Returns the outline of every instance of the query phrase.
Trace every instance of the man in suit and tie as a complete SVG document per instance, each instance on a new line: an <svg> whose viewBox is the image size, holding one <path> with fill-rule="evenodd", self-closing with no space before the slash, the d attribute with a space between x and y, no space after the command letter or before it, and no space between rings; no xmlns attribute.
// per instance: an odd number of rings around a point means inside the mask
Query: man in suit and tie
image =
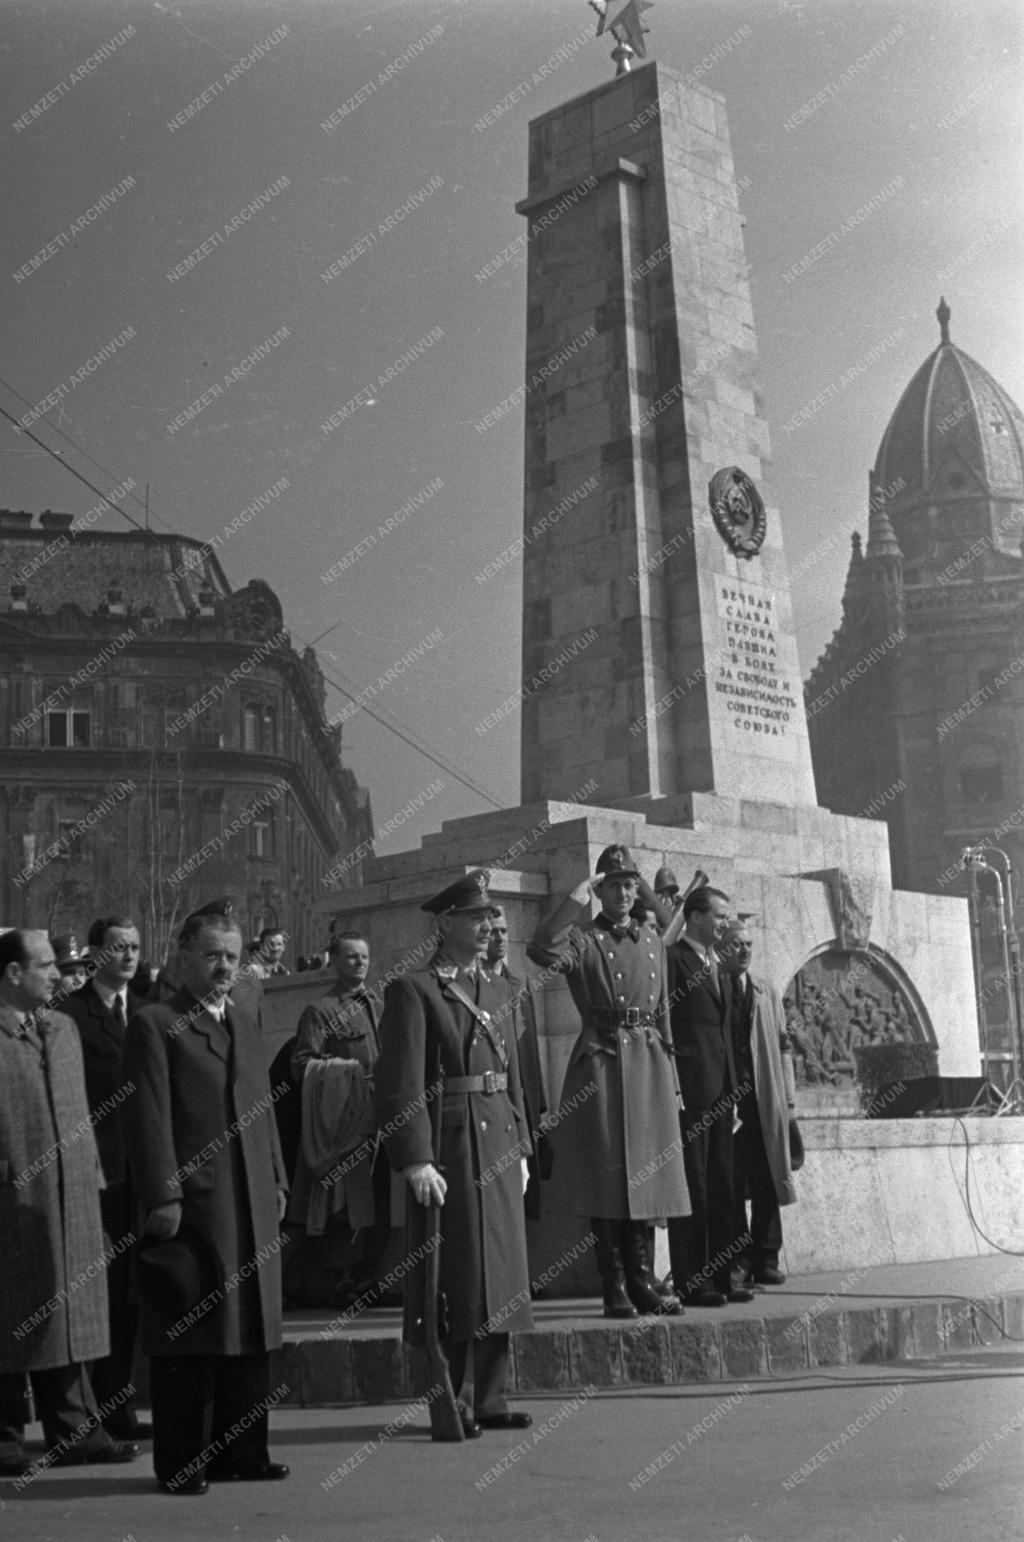
<svg viewBox="0 0 1024 1542"><path fill-rule="evenodd" d="M87 1097L106 1185L100 1196L102 1225L111 1245L116 1245L129 1235L135 1223L134 1198L121 1127L120 1109L126 1097L121 1068L127 1020L146 1003L132 988L140 957L140 936L133 919L121 914L94 920L86 938L93 969L92 978L62 1001L61 1010L76 1023L81 1043ZM111 1353L89 1367L97 1404L117 1410L104 1420L104 1428L115 1437L135 1440L149 1437L152 1429L139 1423L132 1396L125 1397L125 1388L134 1387L137 1350L138 1309L135 1297L132 1251L127 1244L107 1263L107 1281Z"/></svg>
<svg viewBox="0 0 1024 1542"><path fill-rule="evenodd" d="M721 976L715 945L724 935L731 916L729 896L705 884L689 893L683 904L684 929L678 941L669 947L671 1026L684 1109L681 1119L683 1156L693 1215L668 1219L669 1249L675 1287L684 1303L702 1308L753 1300L753 1292L730 1283L733 1242L732 1134L736 1085L730 1030L728 977Z"/></svg>
<svg viewBox="0 0 1024 1542"><path fill-rule="evenodd" d="M151 1283L143 1293L143 1349L150 1355L155 1475L166 1493L204 1494L210 1481L281 1479L290 1471L268 1454L269 1352L281 1344L280 1223L285 1210L286 1188L262 1041L253 1020L229 998L242 953L242 934L232 917L207 909L187 917L180 934L175 973L182 985L169 1000L148 1004L132 1018L125 1040L123 1078L133 1089L124 1106L123 1129L147 1238L157 1242L179 1239L173 1254L178 1278L204 1274L211 1285L188 1310L172 1309L175 1294L153 1290L153 1264L144 1253L139 1265Z"/></svg>
<svg viewBox="0 0 1024 1542"><path fill-rule="evenodd" d="M529 1162L530 1179L525 1198L525 1209L528 1217L538 1219L540 1215L540 1180L548 1175L550 1160L541 1124L547 1111L533 999L528 981L517 976L508 968L508 921L503 907L496 907L492 917L486 957L486 967L490 973L506 980L513 991L517 1044L525 1110L529 1127L532 1152Z"/></svg>

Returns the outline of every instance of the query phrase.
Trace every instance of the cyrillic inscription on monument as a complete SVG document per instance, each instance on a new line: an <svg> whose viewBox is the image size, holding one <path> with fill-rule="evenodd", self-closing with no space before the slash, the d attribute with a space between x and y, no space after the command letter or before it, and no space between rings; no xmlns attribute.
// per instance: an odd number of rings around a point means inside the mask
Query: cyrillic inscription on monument
<svg viewBox="0 0 1024 1542"><path fill-rule="evenodd" d="M759 752L788 758L799 697L787 666L779 660L779 641L774 595L760 584L716 575L716 610L721 623L713 656L717 661L717 671L713 682L716 698L724 705L728 722L752 745L756 741Z"/></svg>

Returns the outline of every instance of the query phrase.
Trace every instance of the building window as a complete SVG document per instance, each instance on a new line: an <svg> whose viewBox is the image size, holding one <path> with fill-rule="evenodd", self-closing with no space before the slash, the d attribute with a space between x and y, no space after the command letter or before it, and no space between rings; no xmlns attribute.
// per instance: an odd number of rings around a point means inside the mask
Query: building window
<svg viewBox="0 0 1024 1542"><path fill-rule="evenodd" d="M1002 768L997 765L968 767L960 772L961 794L965 803L976 806L983 806L1000 802L1003 797L1003 777Z"/></svg>
<svg viewBox="0 0 1024 1542"><path fill-rule="evenodd" d="M260 710L255 706L250 705L245 707L243 715L243 751L257 753L260 748L259 736L260 732Z"/></svg>
<svg viewBox="0 0 1024 1542"><path fill-rule="evenodd" d="M47 712L47 746L51 748L76 748L89 747L91 743L91 711L70 708Z"/></svg>
<svg viewBox="0 0 1024 1542"><path fill-rule="evenodd" d="M58 820L58 842L61 855L69 860L80 858L86 854L85 835L81 820L62 819Z"/></svg>
<svg viewBox="0 0 1024 1542"><path fill-rule="evenodd" d="M275 828L272 810L263 810L259 818L253 820L250 826L251 834L251 855L256 858L273 858L275 854Z"/></svg>
<svg viewBox="0 0 1024 1542"><path fill-rule="evenodd" d="M261 749L263 753L272 754L276 752L276 718L273 709L268 707L263 709L261 724Z"/></svg>

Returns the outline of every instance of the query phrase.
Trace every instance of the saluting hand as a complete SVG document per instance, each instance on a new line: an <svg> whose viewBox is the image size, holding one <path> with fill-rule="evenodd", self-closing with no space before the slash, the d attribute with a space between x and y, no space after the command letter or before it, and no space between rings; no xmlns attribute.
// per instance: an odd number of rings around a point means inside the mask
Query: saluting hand
<svg viewBox="0 0 1024 1542"><path fill-rule="evenodd" d="M425 1206L432 1204L443 1205L448 1184L432 1163L423 1163L405 1168L405 1174L414 1195L418 1202Z"/></svg>

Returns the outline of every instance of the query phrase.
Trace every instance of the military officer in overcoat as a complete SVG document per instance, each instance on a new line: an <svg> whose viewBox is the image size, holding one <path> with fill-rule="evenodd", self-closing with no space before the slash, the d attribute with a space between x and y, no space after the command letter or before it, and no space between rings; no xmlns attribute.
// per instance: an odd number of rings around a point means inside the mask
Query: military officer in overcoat
<svg viewBox="0 0 1024 1542"><path fill-rule="evenodd" d="M639 1312L678 1315L682 1308L675 1295L660 1293L653 1282L647 1222L660 1217L689 1215L690 1207L680 1146L679 1093L669 1030L665 951L655 926L629 918L640 887L640 874L627 847L613 844L600 855L594 880L580 884L542 921L526 950L530 959L545 970L564 974L583 1023L567 1068L551 1138L554 1151L553 1206L588 1216L597 1238L595 1253L603 1288L605 1316L634 1317ZM591 892L600 900L600 915L587 920Z"/></svg>
<svg viewBox="0 0 1024 1542"><path fill-rule="evenodd" d="M405 1341L422 1344L425 1270L415 1238L426 1233L426 1207L440 1206L440 1291L446 1318L440 1329L465 1434L473 1439L484 1429L521 1429L533 1422L528 1412L508 1410L506 1392L510 1332L528 1330L532 1322L522 1197L526 1182L529 1133L522 1100L510 987L481 968L478 955L486 950L492 907L485 871L473 869L421 907L437 918L441 947L426 968L396 978L386 992L375 1081L378 1125L392 1168L407 1179L406 1202L415 1206L408 1235L413 1265L405 1275Z"/></svg>
<svg viewBox="0 0 1024 1542"><path fill-rule="evenodd" d="M252 1020L229 999L243 947L239 927L229 916L203 911L187 918L180 933L176 974L182 987L168 1000L148 1005L132 1017L125 1039L123 1078L134 1089L124 1105L123 1132L142 1210L144 1233L158 1242L180 1236L210 1270L211 1287L191 1310L177 1317L143 1291L142 1348L150 1355L155 1474L164 1490L179 1494L204 1494L210 1480L286 1478L289 1468L268 1459L269 1351L281 1345L280 1222L285 1210L286 1188L262 1041Z"/></svg>

